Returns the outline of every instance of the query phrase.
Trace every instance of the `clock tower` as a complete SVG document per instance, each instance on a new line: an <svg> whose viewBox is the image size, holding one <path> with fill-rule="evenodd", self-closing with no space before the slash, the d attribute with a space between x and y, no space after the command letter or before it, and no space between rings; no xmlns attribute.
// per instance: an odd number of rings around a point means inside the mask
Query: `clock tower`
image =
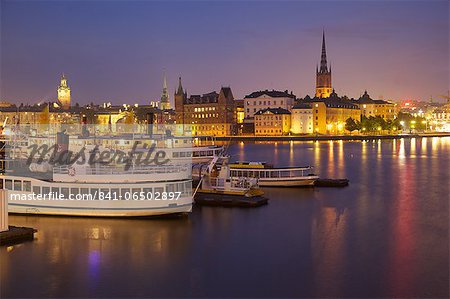
<svg viewBox="0 0 450 299"><path fill-rule="evenodd" d="M64 109L66 109L70 108L70 103L71 91L67 83L67 80L63 74L60 81L60 84L57 90L58 100Z"/></svg>

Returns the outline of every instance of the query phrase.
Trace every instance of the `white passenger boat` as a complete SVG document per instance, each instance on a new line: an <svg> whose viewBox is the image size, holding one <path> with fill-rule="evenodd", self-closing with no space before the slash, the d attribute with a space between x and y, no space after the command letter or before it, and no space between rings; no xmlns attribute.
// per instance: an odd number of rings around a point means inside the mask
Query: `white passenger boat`
<svg viewBox="0 0 450 299"><path fill-rule="evenodd" d="M151 141L148 135L142 134L122 134L124 135L106 136L70 136L69 144L74 151L84 148L92 148L96 146L100 148L126 151L131 150L136 142L140 144L145 143L153 143L158 147L164 147L170 159L179 159L183 160L187 158L192 159L192 163L207 163L222 152L224 146L208 145L196 146L190 137L169 137L153 135ZM24 148L30 144L40 145L45 144L52 146L56 141L55 135L51 136L33 136L24 140Z"/></svg>
<svg viewBox="0 0 450 299"><path fill-rule="evenodd" d="M264 187L284 187L307 186L313 186L315 182L319 177L312 172L313 168L312 166L300 167L284 167L278 168L264 162L253 162L240 161L229 164L231 177L258 178L259 186Z"/></svg>
<svg viewBox="0 0 450 299"><path fill-rule="evenodd" d="M9 213L84 216L106 216L110 217L149 216L190 212L192 208L192 191L191 164L192 148L188 146L175 148L166 144L165 150L171 153L179 153L179 159L169 159L169 163L162 165L136 165L134 162L127 166L119 163L96 163L80 165L76 163L52 166L47 164L32 163L27 166L21 155L12 159L7 158L3 162L3 173L0 177L0 188L8 190L8 197ZM74 145L70 141L69 148ZM131 140L121 139L125 142Z"/></svg>

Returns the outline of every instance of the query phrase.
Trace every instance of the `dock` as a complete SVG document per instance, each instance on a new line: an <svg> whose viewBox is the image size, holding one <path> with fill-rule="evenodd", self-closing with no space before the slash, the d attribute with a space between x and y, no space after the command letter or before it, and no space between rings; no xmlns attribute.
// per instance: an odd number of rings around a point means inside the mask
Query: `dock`
<svg viewBox="0 0 450 299"><path fill-rule="evenodd" d="M34 238L34 233L38 231L37 230L27 227L23 227L9 226L9 229L4 231L0 231L0 246L7 246L16 244L27 241L32 241Z"/></svg>
<svg viewBox="0 0 450 299"><path fill-rule="evenodd" d="M196 194L194 200L196 205L212 206L231 207L250 208L259 207L268 204L268 198L261 196L254 197L236 196L232 196L213 194Z"/></svg>
<svg viewBox="0 0 450 299"><path fill-rule="evenodd" d="M317 187L345 187L349 185L349 180L347 179L328 179L324 178L326 179L318 179L314 182L314 186Z"/></svg>

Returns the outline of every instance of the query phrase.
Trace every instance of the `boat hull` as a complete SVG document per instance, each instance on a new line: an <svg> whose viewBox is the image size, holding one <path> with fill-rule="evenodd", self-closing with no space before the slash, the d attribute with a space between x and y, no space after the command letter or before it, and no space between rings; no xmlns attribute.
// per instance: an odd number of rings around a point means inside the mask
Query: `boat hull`
<svg viewBox="0 0 450 299"><path fill-rule="evenodd" d="M268 199L262 196L248 197L244 196L230 195L226 195L207 193L197 194L195 198L195 204L198 205L210 206L231 207L241 207L245 208L250 207L257 207L265 205L268 203Z"/></svg>
<svg viewBox="0 0 450 299"><path fill-rule="evenodd" d="M168 204L155 204L149 200L143 201L94 201L84 202L56 201L52 202L46 201L32 201L28 202L16 201L9 201L8 207L11 214L23 214L44 215L67 216L100 217L134 217L153 216L184 213L192 212L192 199L190 199L179 200L175 203L171 202Z"/></svg>
<svg viewBox="0 0 450 299"><path fill-rule="evenodd" d="M258 182L259 186L264 187L300 187L305 186L303 187L313 186L318 177L304 178L290 178L286 179L282 178L275 179L268 179L260 178Z"/></svg>

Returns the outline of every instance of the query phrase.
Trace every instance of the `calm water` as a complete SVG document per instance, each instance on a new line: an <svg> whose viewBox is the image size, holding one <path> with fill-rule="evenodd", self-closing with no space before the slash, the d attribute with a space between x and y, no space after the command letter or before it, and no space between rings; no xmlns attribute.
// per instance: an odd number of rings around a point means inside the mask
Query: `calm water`
<svg viewBox="0 0 450 299"><path fill-rule="evenodd" d="M343 189L266 189L266 194L271 200L269 205L258 209L196 208L190 216L175 219L141 220L97 219L12 216L10 224L36 227L39 231L36 241L0 249L0 297L165 297L169 296L272 297L449 297L449 223L450 137L406 140L365 142L244 143L234 144L228 149L234 159L261 160L280 165L314 165L322 177L348 177L352 185Z"/></svg>

